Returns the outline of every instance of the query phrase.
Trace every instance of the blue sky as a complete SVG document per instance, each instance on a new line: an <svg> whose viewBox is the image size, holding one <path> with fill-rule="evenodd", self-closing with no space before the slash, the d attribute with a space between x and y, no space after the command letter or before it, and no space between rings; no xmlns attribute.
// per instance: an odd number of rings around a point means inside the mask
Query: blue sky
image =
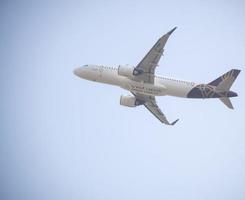
<svg viewBox="0 0 245 200"><path fill-rule="evenodd" d="M0 40L1 64L0 82L1 94L0 175L0 199L87 199L91 200L112 199L189 199L245 199L245 142L243 118L245 114L244 80L245 46L244 34L245 3L240 1L132 1L119 1L1 1L0 6L1 36ZM136 65L154 44L157 39L175 26L179 27L171 36L166 46L164 55L157 70L158 74L192 81L208 83L232 68L237 68L242 70L232 89L238 93L239 97L232 99L235 110L228 110L219 100L194 100L169 97L162 97L157 99L159 105L170 120L181 119L174 127L164 126L143 107L131 109L119 105L120 95L129 93L121 88L85 81L73 75L73 69L88 63L109 65L128 64Z"/></svg>

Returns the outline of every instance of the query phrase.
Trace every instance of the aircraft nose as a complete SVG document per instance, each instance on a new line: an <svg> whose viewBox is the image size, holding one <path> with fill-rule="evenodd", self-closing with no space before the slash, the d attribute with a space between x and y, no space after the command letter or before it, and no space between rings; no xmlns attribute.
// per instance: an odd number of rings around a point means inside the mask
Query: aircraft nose
<svg viewBox="0 0 245 200"><path fill-rule="evenodd" d="M80 77L82 74L82 70L80 66L79 68L75 68L73 72L75 75Z"/></svg>

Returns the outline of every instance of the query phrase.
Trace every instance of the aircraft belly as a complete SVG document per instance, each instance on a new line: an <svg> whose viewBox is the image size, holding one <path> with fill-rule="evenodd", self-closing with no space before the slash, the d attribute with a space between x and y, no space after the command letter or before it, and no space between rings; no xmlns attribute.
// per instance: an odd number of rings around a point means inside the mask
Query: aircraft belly
<svg viewBox="0 0 245 200"><path fill-rule="evenodd" d="M144 94L144 95L161 96L166 95L166 88L164 86L160 86L146 83L141 83L133 81L130 81L125 83L121 86L125 89L136 93Z"/></svg>
<svg viewBox="0 0 245 200"><path fill-rule="evenodd" d="M189 91L193 88L192 86L182 85L172 85L174 86L167 87L167 94L171 96L181 97L185 97L186 99L188 92L189 94Z"/></svg>
<svg viewBox="0 0 245 200"><path fill-rule="evenodd" d="M146 95L157 96L162 96L166 94L162 91L158 89L152 89L146 88L142 89L137 87L138 88L133 88L129 90L136 93L138 93Z"/></svg>

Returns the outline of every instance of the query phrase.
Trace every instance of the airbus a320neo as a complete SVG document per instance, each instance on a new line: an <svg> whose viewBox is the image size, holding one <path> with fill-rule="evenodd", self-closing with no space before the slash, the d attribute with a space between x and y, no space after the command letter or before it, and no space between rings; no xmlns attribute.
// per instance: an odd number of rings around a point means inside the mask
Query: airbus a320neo
<svg viewBox="0 0 245 200"><path fill-rule="evenodd" d="M139 63L137 66L121 65L116 67L112 67L101 65L92 65L94 64L85 65L74 70L74 74L81 78L97 82L118 86L131 92L132 95L121 96L120 100L120 104L125 106L132 107L143 105L157 118L163 123L169 125L174 125L178 120L178 119L171 123L167 119L156 103L155 97L168 95L172 96L188 98L217 98L223 102L227 107L233 109L233 107L229 98L238 96L236 95L238 94L230 90L230 88L240 72L238 69L233 69L207 84L203 84L180 80L156 75L155 70L161 57L163 54L165 45L169 37L176 28L176 27L161 37Z"/></svg>

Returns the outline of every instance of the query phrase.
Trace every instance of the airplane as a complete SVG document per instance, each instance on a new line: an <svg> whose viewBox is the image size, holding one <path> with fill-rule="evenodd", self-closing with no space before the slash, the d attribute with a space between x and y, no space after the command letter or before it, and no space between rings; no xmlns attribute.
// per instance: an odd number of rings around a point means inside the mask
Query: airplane
<svg viewBox="0 0 245 200"><path fill-rule="evenodd" d="M228 108L233 109L232 103L229 98L239 96L234 92L229 89L241 71L237 69L233 69L224 74L208 84L203 84L186 81L155 75L155 70L161 57L163 54L165 45L169 37L177 27L175 27L160 38L140 62L137 66L124 65L120 65L116 67L112 67L101 65L90 64L74 69L74 74L81 78L97 82L118 86L131 92L133 95L122 95L120 98L120 105L131 107L143 105L161 122L167 125L174 125L179 119L176 120L170 123L164 114L158 106L155 97L158 96L167 96L165 95L187 98L198 98L202 99L211 98L219 98Z"/></svg>

